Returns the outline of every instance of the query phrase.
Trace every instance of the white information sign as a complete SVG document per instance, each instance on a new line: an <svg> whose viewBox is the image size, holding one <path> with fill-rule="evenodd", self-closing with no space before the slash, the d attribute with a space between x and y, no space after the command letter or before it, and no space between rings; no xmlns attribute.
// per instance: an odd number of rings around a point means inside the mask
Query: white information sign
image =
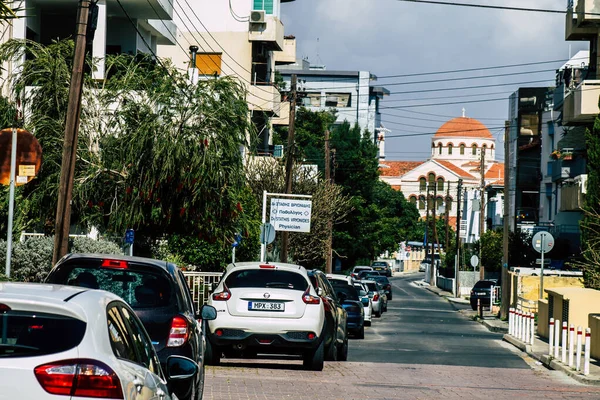
<svg viewBox="0 0 600 400"><path fill-rule="evenodd" d="M276 231L310 232L310 226L312 202L308 200L285 199L279 198L272 198L271 202L270 223L274 226Z"/></svg>

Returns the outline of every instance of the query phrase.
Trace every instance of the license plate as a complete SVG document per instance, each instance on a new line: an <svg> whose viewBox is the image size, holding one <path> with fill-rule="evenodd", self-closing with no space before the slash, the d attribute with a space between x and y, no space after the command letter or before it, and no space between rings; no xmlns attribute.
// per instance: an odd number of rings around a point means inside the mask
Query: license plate
<svg viewBox="0 0 600 400"><path fill-rule="evenodd" d="M280 302L257 302L249 301L248 304L248 310L257 311L284 311L285 309L285 304Z"/></svg>
<svg viewBox="0 0 600 400"><path fill-rule="evenodd" d="M484 292L478 292L475 294L480 295L490 295L488 293Z"/></svg>

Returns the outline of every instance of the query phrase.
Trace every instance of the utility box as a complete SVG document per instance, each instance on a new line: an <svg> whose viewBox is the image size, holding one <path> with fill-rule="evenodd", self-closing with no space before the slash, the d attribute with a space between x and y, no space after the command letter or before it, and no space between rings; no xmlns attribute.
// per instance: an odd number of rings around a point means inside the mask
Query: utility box
<svg viewBox="0 0 600 400"><path fill-rule="evenodd" d="M544 289L548 296L548 312L547 321L539 321L540 324L544 323L548 325L550 317L560 321L561 326L565 320L568 325L573 324L576 329L579 325L584 328L588 327L588 319L590 314L600 313L600 291L587 288L564 287L558 288Z"/></svg>

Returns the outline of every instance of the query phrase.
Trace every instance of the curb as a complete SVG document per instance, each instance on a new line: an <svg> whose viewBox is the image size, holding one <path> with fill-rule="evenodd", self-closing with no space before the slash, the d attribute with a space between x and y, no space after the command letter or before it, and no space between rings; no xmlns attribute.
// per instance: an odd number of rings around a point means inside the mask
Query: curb
<svg viewBox="0 0 600 400"><path fill-rule="evenodd" d="M562 372L581 383L596 386L600 386L600 377L587 376L583 375L567 365L561 364L563 363L546 354L537 354L532 351L532 346L524 343L517 339L507 334L503 335L503 340L509 343L520 350L526 353L534 359L542 363L546 367L550 369Z"/></svg>

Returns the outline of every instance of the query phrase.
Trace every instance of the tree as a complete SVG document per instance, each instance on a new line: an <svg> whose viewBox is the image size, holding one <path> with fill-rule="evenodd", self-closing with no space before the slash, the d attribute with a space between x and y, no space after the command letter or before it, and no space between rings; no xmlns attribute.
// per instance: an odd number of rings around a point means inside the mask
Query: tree
<svg viewBox="0 0 600 400"><path fill-rule="evenodd" d="M482 246L481 251L481 256L482 258L481 263L485 268L486 271L490 271L497 272L501 271L503 254L503 232L500 230L489 230L484 232L479 241L475 245L478 252L480 246Z"/></svg>

